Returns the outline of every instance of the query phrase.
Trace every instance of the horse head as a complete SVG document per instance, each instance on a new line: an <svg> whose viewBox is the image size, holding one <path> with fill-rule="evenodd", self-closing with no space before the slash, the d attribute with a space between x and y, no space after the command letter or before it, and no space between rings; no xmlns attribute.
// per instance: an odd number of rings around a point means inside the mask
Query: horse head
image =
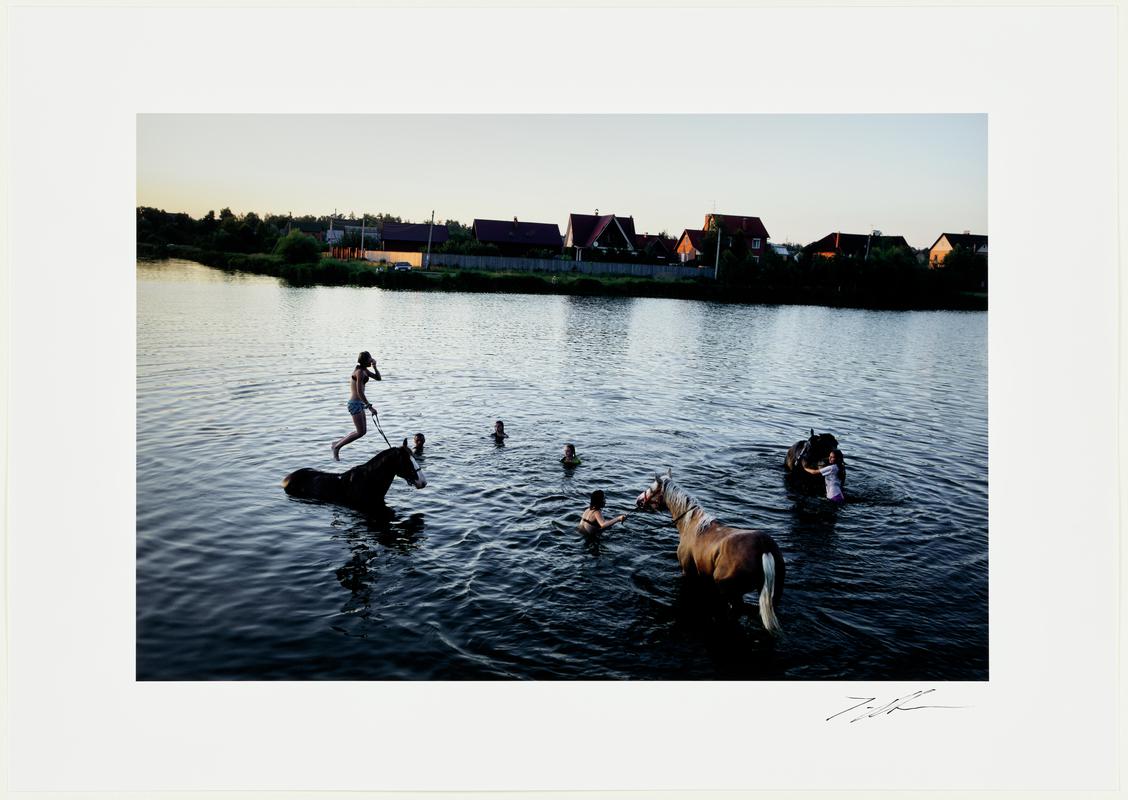
<svg viewBox="0 0 1128 800"><path fill-rule="evenodd" d="M653 482L636 500L636 507L643 508L649 508L660 511L668 509L665 499L665 484L672 476L672 470L668 469L665 475L655 474Z"/></svg>
<svg viewBox="0 0 1128 800"><path fill-rule="evenodd" d="M812 428L810 437L802 455L802 460L809 465L822 463L826 461L831 451L837 449L838 443L836 437L828 433L815 434Z"/></svg>
<svg viewBox="0 0 1128 800"><path fill-rule="evenodd" d="M401 447L397 449L397 456L395 474L417 489L423 489L427 484L425 477L411 451L405 438Z"/></svg>

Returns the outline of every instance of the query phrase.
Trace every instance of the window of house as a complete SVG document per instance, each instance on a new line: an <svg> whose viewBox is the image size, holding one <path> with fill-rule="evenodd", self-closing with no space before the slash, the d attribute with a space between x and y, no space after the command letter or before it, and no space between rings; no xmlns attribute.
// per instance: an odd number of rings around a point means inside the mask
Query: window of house
<svg viewBox="0 0 1128 800"><path fill-rule="evenodd" d="M761 246L761 238L752 238L752 249L759 249Z"/></svg>

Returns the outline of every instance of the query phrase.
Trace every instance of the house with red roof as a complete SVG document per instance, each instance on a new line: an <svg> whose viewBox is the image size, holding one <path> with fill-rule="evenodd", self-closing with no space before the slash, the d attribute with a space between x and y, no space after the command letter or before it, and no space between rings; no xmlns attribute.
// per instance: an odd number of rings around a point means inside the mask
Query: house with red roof
<svg viewBox="0 0 1128 800"><path fill-rule="evenodd" d="M731 248L738 232L742 234L749 254L755 261L759 261L767 248L769 235L760 218L752 216L743 216L711 213L706 215L703 227L704 231L714 230L714 224L722 236L721 248Z"/></svg>
<svg viewBox="0 0 1128 800"><path fill-rule="evenodd" d="M675 252L679 260L684 263L698 260L703 253L704 241L707 231L698 229L685 229L677 241L675 248Z"/></svg>
<svg viewBox="0 0 1128 800"><path fill-rule="evenodd" d="M732 249L738 237L743 238L747 254L757 263L768 248L769 234L759 217L709 213L705 215L702 229L688 229L684 230L676 245L676 253L682 262L698 260L703 254L703 240L715 228L721 232L721 249Z"/></svg>
<svg viewBox="0 0 1128 800"><path fill-rule="evenodd" d="M474 219L472 226L473 237L480 243L496 245L502 256L524 257L537 250L550 250L554 253L560 253L563 240L557 223L522 222L515 216L512 221L480 219Z"/></svg>
<svg viewBox="0 0 1128 800"><path fill-rule="evenodd" d="M866 259L871 251L894 247L903 249L911 253L915 252L902 236L886 236L877 231L870 234L854 234L838 232L831 233L805 246L801 251L809 256L828 258L841 257Z"/></svg>
<svg viewBox="0 0 1128 800"><path fill-rule="evenodd" d="M988 240L987 235L971 234L968 230L960 234L942 233L929 249L928 263L930 267L934 268L941 265L948 254L956 247L961 247L977 255L987 256Z"/></svg>
<svg viewBox="0 0 1128 800"><path fill-rule="evenodd" d="M564 249L573 249L576 261L583 261L583 250L606 252L611 251L620 251L635 252L635 231L633 217L621 217L613 214L603 215L570 214L564 240Z"/></svg>

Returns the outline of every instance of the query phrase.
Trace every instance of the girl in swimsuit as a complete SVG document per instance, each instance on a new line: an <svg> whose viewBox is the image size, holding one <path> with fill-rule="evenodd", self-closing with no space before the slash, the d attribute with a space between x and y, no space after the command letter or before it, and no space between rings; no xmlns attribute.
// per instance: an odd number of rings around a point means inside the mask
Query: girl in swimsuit
<svg viewBox="0 0 1128 800"><path fill-rule="evenodd" d="M368 351L362 351L358 357L358 362L350 378L350 398L347 405L347 409L353 419L356 430L333 442L331 447L334 460L339 461L339 450L347 444L365 435L367 428L365 411L372 408L365 395L364 386L370 378L378 381L382 379L374 360ZM369 367L373 368L370 373Z"/></svg>
<svg viewBox="0 0 1128 800"><path fill-rule="evenodd" d="M604 491L596 490L591 495L589 507L583 512L579 526L581 531L586 534L594 534L610 528L615 524L625 521L627 515L623 514L608 521L604 519L602 512L605 502Z"/></svg>

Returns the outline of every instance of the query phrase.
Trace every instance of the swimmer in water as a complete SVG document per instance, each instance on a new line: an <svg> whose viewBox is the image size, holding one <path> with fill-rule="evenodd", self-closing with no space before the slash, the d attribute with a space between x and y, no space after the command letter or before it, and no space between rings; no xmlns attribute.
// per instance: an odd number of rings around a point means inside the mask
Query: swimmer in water
<svg viewBox="0 0 1128 800"><path fill-rule="evenodd" d="M503 421L499 419L495 421L494 429L491 435L499 443L503 442L509 435L505 433Z"/></svg>
<svg viewBox="0 0 1128 800"><path fill-rule="evenodd" d="M582 533L590 535L604 531L616 524L625 521L627 517L624 513L608 521L604 517L602 513L605 503L604 491L596 490L591 495L589 506L582 514L579 529Z"/></svg>
<svg viewBox="0 0 1128 800"><path fill-rule="evenodd" d="M576 454L575 445L571 443L564 444L563 455L559 462L565 466L575 466L582 463L581 459Z"/></svg>

